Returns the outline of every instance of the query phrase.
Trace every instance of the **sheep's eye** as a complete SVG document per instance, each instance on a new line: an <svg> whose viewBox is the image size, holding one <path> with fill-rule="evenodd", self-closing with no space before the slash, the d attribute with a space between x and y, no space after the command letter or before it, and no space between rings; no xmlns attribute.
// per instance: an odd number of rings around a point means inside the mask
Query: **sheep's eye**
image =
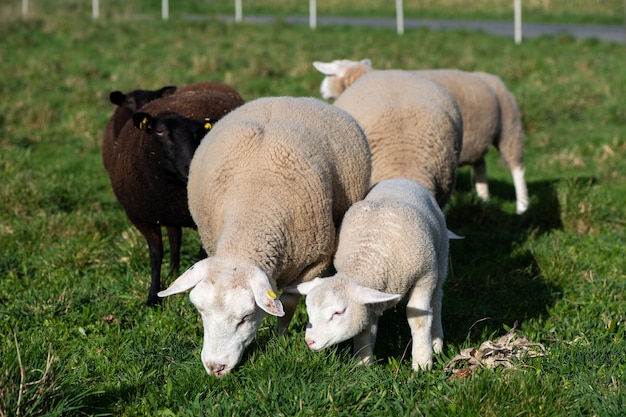
<svg viewBox="0 0 626 417"><path fill-rule="evenodd" d="M244 315L238 323L237 326L238 327L244 324L245 322L250 320L250 319L253 315L253 313L249 313L245 315Z"/></svg>
<svg viewBox="0 0 626 417"><path fill-rule="evenodd" d="M347 308L344 308L340 311L335 311L332 316L331 319L331 320L342 316L345 313L346 309Z"/></svg>
<svg viewBox="0 0 626 417"><path fill-rule="evenodd" d="M156 135L161 136L163 136L165 133L165 131L161 129L159 129L155 131Z"/></svg>

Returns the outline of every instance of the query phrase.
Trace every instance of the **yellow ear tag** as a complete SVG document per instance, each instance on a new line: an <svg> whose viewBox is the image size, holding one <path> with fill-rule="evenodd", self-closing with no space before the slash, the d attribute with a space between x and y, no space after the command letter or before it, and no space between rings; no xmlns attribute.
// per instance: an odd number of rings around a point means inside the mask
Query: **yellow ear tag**
<svg viewBox="0 0 626 417"><path fill-rule="evenodd" d="M148 120L147 122L147 117L144 117L140 123L139 126L140 130L144 130L145 131L147 126Z"/></svg>
<svg viewBox="0 0 626 417"><path fill-rule="evenodd" d="M273 292L275 291L269 290L267 290L266 293L269 298L273 300L277 298L277 295Z"/></svg>
<svg viewBox="0 0 626 417"><path fill-rule="evenodd" d="M209 118L205 118L205 122L206 122L204 126L205 130L209 131L212 127L212 123L211 125L210 120Z"/></svg>

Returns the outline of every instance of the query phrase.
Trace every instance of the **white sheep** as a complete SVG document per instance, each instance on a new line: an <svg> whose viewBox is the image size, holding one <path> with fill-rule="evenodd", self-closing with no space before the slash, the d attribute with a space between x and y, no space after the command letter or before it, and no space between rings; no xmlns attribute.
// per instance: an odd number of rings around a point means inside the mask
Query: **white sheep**
<svg viewBox="0 0 626 417"><path fill-rule="evenodd" d="M476 192L481 199L487 200L489 196L486 165L484 158L491 144L497 149L501 158L511 172L516 193L516 213L521 214L528 209L528 192L525 180L524 149L524 135L519 108L513 95L500 78L492 74L481 72L469 72L452 69L435 69L414 71L419 75L440 84L455 97L463 118L463 145L458 165L469 165L473 167ZM317 69L321 68L328 73L321 86L321 93L326 99L338 96L347 82L342 77L331 74L341 67L347 67L360 64L371 68L371 62L367 60L357 61L338 61L338 63L313 63Z"/></svg>
<svg viewBox="0 0 626 417"><path fill-rule="evenodd" d="M286 290L307 295L306 303L309 320L306 331L306 343L313 350L319 350L353 337L354 351L363 363L372 363L378 317L408 293L407 316L413 338L412 357L414 369L431 369L433 350L438 354L443 348L443 331L441 317L443 286L447 273L449 242L444 215L429 191L417 182L402 178L380 181L367 195L364 200L356 203L346 213L339 234L334 263L337 273L332 277L320 278L291 287Z"/></svg>
<svg viewBox="0 0 626 417"><path fill-rule="evenodd" d="M162 297L194 288L189 297L201 315L204 326L202 361L208 373L220 377L231 371L239 362L245 349L253 339L266 312L279 318L279 329L286 329L297 305L299 295L285 294L277 301L275 291L291 284L306 281L323 273L330 265L335 246L336 231L347 209L366 194L371 170L371 157L365 136L355 120L345 111L314 98L273 97L254 100L240 107L220 120L202 141L191 163L188 186L189 208L209 257L197 263L158 296Z"/></svg>
<svg viewBox="0 0 626 417"><path fill-rule="evenodd" d="M456 178L456 171L462 146L463 121L456 101L444 88L432 81L408 71L390 70L373 70L368 60L358 62L341 60L328 63L315 62L314 66L326 76L321 88L323 98L338 97L333 104L351 113L362 127L368 139L372 155L372 185L384 179L403 177L418 181L433 193L440 207L445 207L453 190Z"/></svg>

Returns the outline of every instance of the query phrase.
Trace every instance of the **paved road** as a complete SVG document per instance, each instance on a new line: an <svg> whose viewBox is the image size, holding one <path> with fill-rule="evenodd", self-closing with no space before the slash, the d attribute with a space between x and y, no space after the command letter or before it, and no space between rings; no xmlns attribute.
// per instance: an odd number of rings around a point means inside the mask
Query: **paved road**
<svg viewBox="0 0 626 417"><path fill-rule="evenodd" d="M624 43L626 38L626 31L624 26L565 24L537 23L523 23L522 28L523 38L531 38L546 35L555 35L567 33L582 39L595 38L601 40ZM404 19L405 31L414 28L426 27L434 30L457 29L469 29L482 30L488 33L514 37L514 21L506 22L436 20ZM373 18L331 17L317 16L317 26L330 25L351 25L396 28L396 20L392 18ZM253 23L271 23L277 19L271 16L249 16L243 15L243 21ZM282 19L289 24L309 24L309 16L287 16ZM225 15L220 18L229 21L234 21L234 17Z"/></svg>

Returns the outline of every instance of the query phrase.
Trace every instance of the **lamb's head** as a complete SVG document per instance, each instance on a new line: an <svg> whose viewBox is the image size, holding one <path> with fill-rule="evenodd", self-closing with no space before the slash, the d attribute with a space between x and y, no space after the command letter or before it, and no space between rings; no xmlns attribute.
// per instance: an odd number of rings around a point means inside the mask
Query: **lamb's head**
<svg viewBox="0 0 626 417"><path fill-rule="evenodd" d="M355 283L348 279L338 274L332 277L315 279L285 290L306 295L306 303L308 318L305 340L311 350L320 350L353 337L365 329L371 321L371 312L368 305L399 299L399 295L388 294Z"/></svg>
<svg viewBox="0 0 626 417"><path fill-rule="evenodd" d="M136 128L143 131L153 140L157 143L160 150L159 163L163 171L179 180L183 185L187 184L190 163L195 151L206 134L212 128L212 122L208 119L200 121L184 117L174 112L164 112L154 117L147 113L137 112L132 115L133 122Z"/></svg>
<svg viewBox="0 0 626 417"><path fill-rule="evenodd" d="M370 59L364 59L360 61L342 60L336 60L326 63L317 61L313 62L313 66L320 72L326 76L323 81L320 87L320 92L323 98L327 100L332 98L336 98L359 77L372 69Z"/></svg>
<svg viewBox="0 0 626 417"><path fill-rule="evenodd" d="M182 292L192 288L190 299L201 315L204 328L204 342L201 356L204 367L209 374L218 377L226 375L239 363L245 349L255 337L261 322L267 313L280 317L284 315L282 304L277 298L266 274L251 262L226 260L213 257L198 262L177 279L168 289L157 294L162 297Z"/></svg>
<svg viewBox="0 0 626 417"><path fill-rule="evenodd" d="M120 91L113 91L109 94L109 98L112 104L128 109L132 113L137 111L146 104L156 99L174 94L176 90L176 86L166 86L157 90L134 90L125 94Z"/></svg>

